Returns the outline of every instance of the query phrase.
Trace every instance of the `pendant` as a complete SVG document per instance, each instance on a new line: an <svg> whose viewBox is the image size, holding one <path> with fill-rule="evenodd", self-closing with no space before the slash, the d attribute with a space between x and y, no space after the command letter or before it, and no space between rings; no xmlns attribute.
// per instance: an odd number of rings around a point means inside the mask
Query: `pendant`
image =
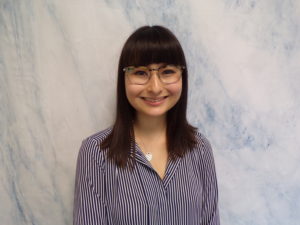
<svg viewBox="0 0 300 225"><path fill-rule="evenodd" d="M146 159L149 161L153 160L152 159L152 154L149 152L148 151L145 155Z"/></svg>

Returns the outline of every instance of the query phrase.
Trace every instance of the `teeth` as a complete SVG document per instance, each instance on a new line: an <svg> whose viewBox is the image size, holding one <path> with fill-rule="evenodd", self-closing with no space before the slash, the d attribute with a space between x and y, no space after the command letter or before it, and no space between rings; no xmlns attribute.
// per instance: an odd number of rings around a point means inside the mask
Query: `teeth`
<svg viewBox="0 0 300 225"><path fill-rule="evenodd" d="M164 97L162 98L156 99L148 98L144 98L145 100L153 102L158 102L164 99Z"/></svg>

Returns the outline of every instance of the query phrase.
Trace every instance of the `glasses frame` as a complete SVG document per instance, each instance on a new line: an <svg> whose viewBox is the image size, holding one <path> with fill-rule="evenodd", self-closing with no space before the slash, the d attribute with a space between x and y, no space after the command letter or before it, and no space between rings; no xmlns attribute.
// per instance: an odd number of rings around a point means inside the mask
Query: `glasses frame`
<svg viewBox="0 0 300 225"><path fill-rule="evenodd" d="M157 68L153 68L151 69L145 66L145 68L147 68L149 72L149 74L148 78L146 82L141 84L139 83L133 83L131 84L140 85L144 85L148 83L152 76L151 70L152 71L157 71L157 75L161 83L165 84L165 85L177 83L180 79L182 76L182 72L185 68L185 66L177 65L167 64ZM160 69L167 67L168 66L174 66L180 69L181 70L179 79L173 82L169 83L167 83L163 82L161 78L159 73L158 73ZM139 66L138 67L132 66L127 66L129 67L124 67L123 70L125 73L125 74L129 74L127 73L129 68L138 68Z"/></svg>

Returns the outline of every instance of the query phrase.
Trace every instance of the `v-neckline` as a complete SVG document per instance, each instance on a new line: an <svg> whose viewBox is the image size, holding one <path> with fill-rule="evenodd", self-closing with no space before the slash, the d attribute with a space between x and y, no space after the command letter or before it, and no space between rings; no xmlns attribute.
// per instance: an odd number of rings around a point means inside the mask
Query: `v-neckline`
<svg viewBox="0 0 300 225"><path fill-rule="evenodd" d="M181 158L179 157L174 160L171 160L169 156L168 158L164 176L162 179L157 172L153 167L144 154L137 143L135 141L136 155L136 161L148 167L155 172L158 177L163 184L164 187L166 188L169 183L174 175L180 162L181 162Z"/></svg>

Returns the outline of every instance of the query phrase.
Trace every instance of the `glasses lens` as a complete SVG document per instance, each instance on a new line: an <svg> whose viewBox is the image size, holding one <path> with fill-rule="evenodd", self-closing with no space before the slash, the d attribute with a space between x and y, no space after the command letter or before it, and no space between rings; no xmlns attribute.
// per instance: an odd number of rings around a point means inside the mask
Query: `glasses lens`
<svg viewBox="0 0 300 225"><path fill-rule="evenodd" d="M150 69L153 70L159 71L158 72L159 77L161 81L161 82L165 84L169 84L177 82L181 77L182 71L183 68L179 66L173 65L168 65L155 69ZM151 75L150 70L149 68L144 66L136 67L131 66L133 67L127 67L123 69L126 73L128 77L130 82L134 84L145 84L148 82L149 78Z"/></svg>
<svg viewBox="0 0 300 225"><path fill-rule="evenodd" d="M126 71L127 71L128 77L131 83L138 84L145 84L148 80L149 75L149 71L147 67L128 67Z"/></svg>
<svg viewBox="0 0 300 225"><path fill-rule="evenodd" d="M160 69L159 71L159 75L160 77L162 82L168 84L177 82L180 78L181 76L181 72L182 72L180 67L172 65L168 65Z"/></svg>

